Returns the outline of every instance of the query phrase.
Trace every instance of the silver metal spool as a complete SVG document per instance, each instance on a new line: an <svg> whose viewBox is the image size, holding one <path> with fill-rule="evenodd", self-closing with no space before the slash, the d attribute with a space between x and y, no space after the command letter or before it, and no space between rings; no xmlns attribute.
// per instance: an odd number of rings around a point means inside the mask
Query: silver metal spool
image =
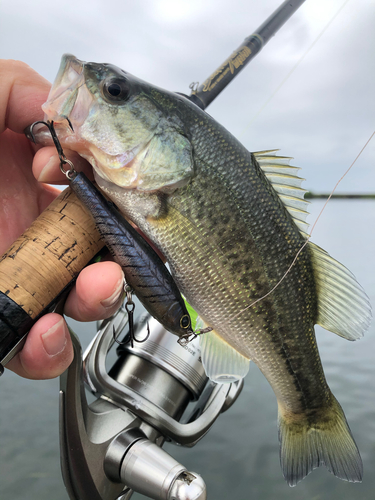
<svg viewBox="0 0 375 500"><path fill-rule="evenodd" d="M185 346L182 346L177 343L178 338L166 331L160 323L146 314L141 316L135 334L135 338L144 339L147 335L147 320L151 334L145 342L139 343L135 342L133 348L128 344L121 346L123 350L140 357L152 363L170 374L190 390L195 400L197 400L208 380L202 364L198 337Z"/></svg>

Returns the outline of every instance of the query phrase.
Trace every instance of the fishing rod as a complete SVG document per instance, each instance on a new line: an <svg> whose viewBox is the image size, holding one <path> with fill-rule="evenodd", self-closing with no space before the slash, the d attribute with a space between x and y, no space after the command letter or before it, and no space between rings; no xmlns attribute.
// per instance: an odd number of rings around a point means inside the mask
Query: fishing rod
<svg viewBox="0 0 375 500"><path fill-rule="evenodd" d="M306 0L285 0L253 34L246 38L242 44L226 59L222 65L218 68L200 85L196 89L192 87L192 94L188 98L204 110L217 96L263 48L276 33L303 3Z"/></svg>
<svg viewBox="0 0 375 500"><path fill-rule="evenodd" d="M28 332L34 323L43 315L54 310L69 290L81 270L103 249L104 245L91 217L71 190L67 187L13 244L0 259L0 374L5 365L23 346ZM305 0L287 0L250 36L244 42L205 82L192 92L188 98L204 110L216 97L250 61L302 4Z"/></svg>

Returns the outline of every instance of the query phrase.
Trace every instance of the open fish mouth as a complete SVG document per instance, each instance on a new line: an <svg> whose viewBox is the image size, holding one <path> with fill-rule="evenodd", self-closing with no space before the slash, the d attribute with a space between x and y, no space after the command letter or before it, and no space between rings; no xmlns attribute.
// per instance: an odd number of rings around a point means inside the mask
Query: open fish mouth
<svg viewBox="0 0 375 500"><path fill-rule="evenodd" d="M92 101L92 97L85 84L85 78L84 73L85 63L74 56L70 54L65 54L62 58L59 70L56 78L49 93L47 101L43 104L42 108L45 114L45 119L53 121L58 124L69 120L73 127L79 127L87 118Z"/></svg>

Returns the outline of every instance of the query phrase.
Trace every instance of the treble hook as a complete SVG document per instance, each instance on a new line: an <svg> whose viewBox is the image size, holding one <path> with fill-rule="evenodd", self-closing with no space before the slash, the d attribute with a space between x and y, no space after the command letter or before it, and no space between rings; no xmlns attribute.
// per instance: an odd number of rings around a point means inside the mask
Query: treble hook
<svg viewBox="0 0 375 500"><path fill-rule="evenodd" d="M113 325L113 337L116 342L120 345L126 345L130 340L131 348L135 347L134 346L134 342L141 343L145 342L149 337L150 333L149 325L147 321L147 334L144 340L139 340L135 337L134 332L134 313L135 305L132 299L132 289L124 279L124 289L126 293L127 297L127 301L125 304L125 308L128 314L129 331L122 342L117 341L115 329Z"/></svg>
<svg viewBox="0 0 375 500"><path fill-rule="evenodd" d="M116 333L114 325L113 326L113 338L116 343L120 345L124 345L130 342L133 349L134 345L134 342L141 343L143 343L147 341L150 335L150 330L148 321L147 323L147 334L145 338L141 340L137 339L134 334L134 329L133 322L131 325L129 319L129 331L126 336L125 336L123 341L118 341L116 337Z"/></svg>
<svg viewBox="0 0 375 500"><path fill-rule="evenodd" d="M46 126L50 133L58 154L60 161L60 169L66 176L69 180L73 180L76 174L76 172L73 163L64 155L63 149L59 140L57 136L53 121L46 121L40 120L33 123L29 128L29 135L32 141L36 143L35 135L33 131L34 127L38 124L42 124ZM70 128L74 133L74 130L70 120L66 117ZM70 166L70 170L65 170L63 166L66 164Z"/></svg>

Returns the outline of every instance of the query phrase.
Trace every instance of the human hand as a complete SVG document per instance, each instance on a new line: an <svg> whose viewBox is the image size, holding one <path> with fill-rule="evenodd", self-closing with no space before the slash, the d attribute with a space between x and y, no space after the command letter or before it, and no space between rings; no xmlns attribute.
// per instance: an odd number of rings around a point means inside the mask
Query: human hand
<svg viewBox="0 0 375 500"><path fill-rule="evenodd" d="M0 257L11 245L32 223L35 218L50 204L60 191L45 183L66 184L66 179L60 171L58 158L55 148L45 147L38 150L23 134L24 129L33 122L43 119L42 105L46 100L51 85L23 62L0 60ZM34 324L28 335L23 349L7 364L7 368L26 378L37 379L53 378L61 374L69 365L73 358L73 349L66 323L60 315L53 313L44 316ZM93 321L111 316L118 309L122 298L123 276L121 268L115 262L103 262L86 267L80 274L65 304L64 313L79 321ZM68 151L64 151L68 158L72 160L76 168L89 174L91 168L83 159Z"/></svg>

